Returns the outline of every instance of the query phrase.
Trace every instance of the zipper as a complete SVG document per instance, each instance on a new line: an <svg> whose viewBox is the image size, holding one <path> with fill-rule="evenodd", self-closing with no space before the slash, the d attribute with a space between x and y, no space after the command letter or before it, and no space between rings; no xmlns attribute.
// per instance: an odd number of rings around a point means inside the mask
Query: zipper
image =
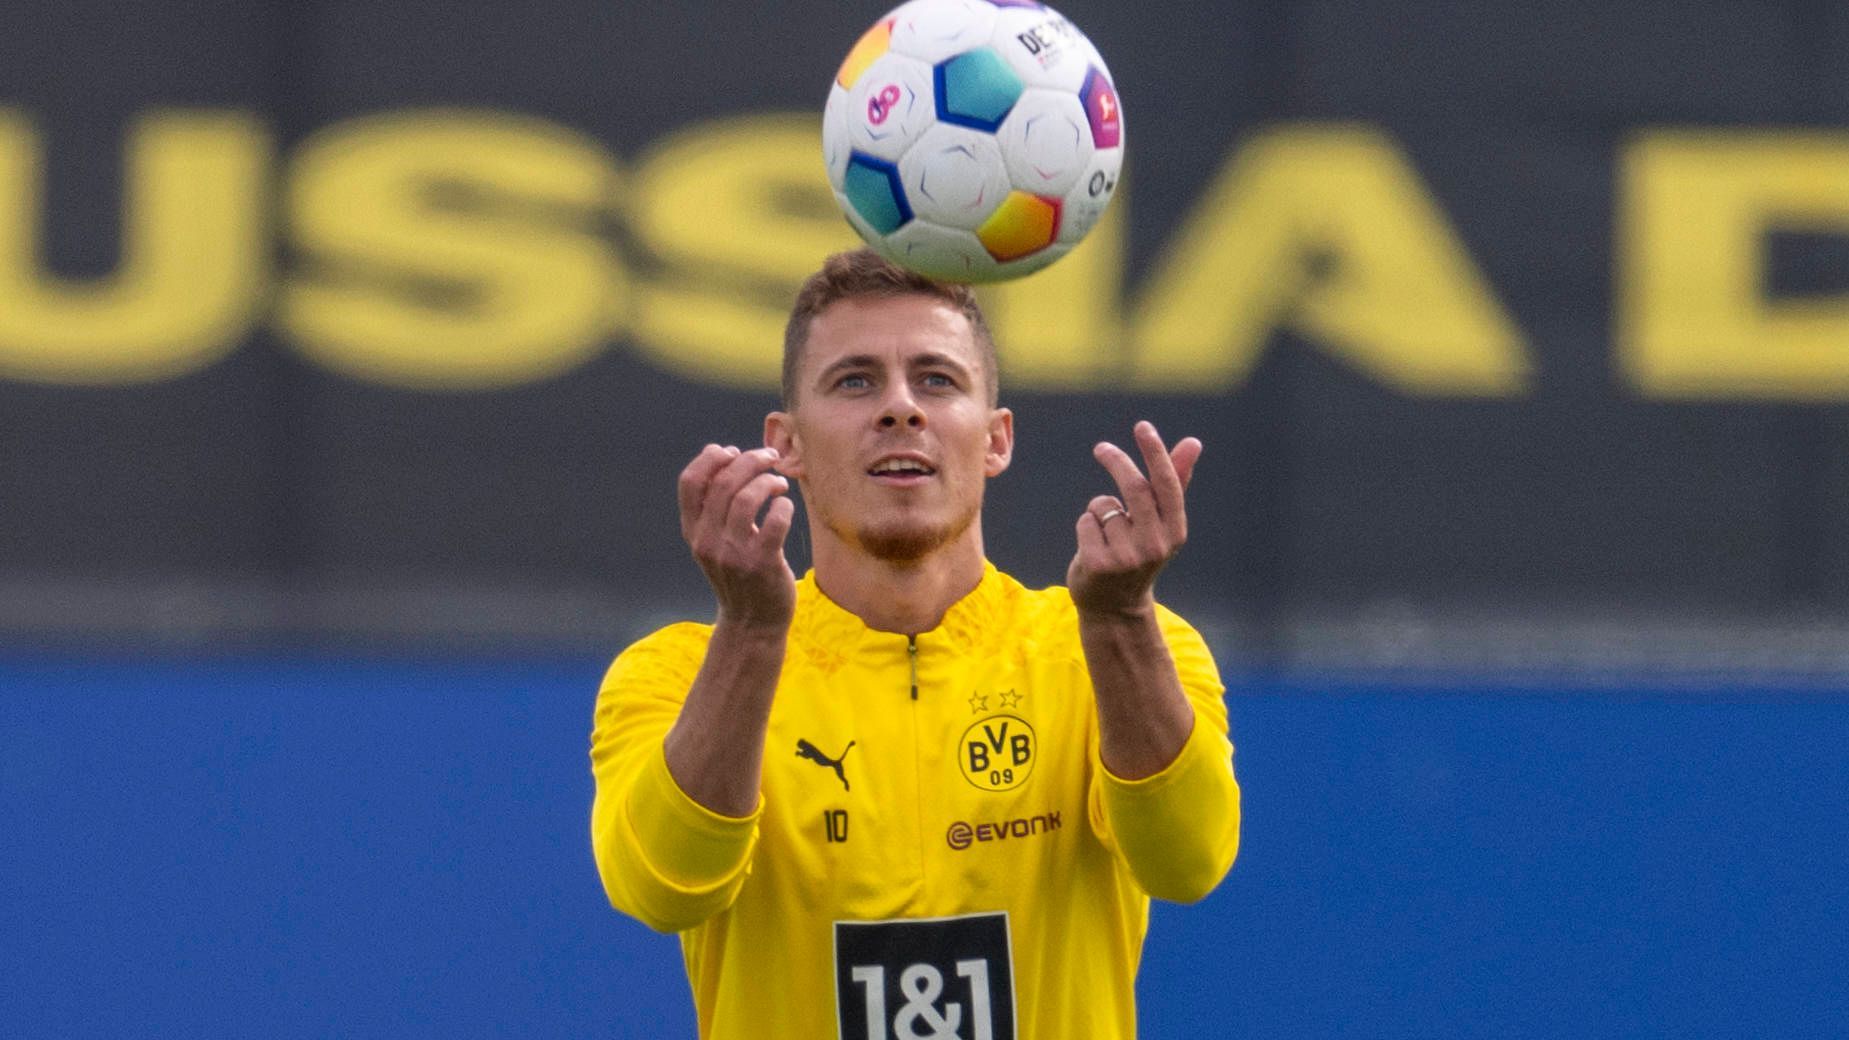
<svg viewBox="0 0 1849 1040"><path fill-rule="evenodd" d="M918 648L915 635L908 635L908 654L910 669L910 696L913 701L918 701L918 681L917 662Z"/></svg>
<svg viewBox="0 0 1849 1040"><path fill-rule="evenodd" d="M920 717L921 710L918 698L918 647L916 634L908 634L907 640L910 686L909 732L912 755L912 804L910 812L914 833L918 893L930 892L926 832L926 806L923 788L924 766L924 748L920 733L924 727Z"/></svg>

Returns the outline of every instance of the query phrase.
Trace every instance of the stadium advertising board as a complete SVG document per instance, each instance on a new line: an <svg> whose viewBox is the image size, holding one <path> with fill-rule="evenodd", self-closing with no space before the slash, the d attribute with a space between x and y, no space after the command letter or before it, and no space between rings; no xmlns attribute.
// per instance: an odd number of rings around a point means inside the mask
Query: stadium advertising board
<svg viewBox="0 0 1849 1040"><path fill-rule="evenodd" d="M792 288L823 254L854 242L828 195L818 154L820 101L848 24L832 6L715 10L737 32L696 33L672 12L556 3L538 17L467 6L434 33L418 10L311 5L287 12L191 2L96 28L62 14L0 43L0 542L9 631L53 631L103 598L143 597L107 627L127 628L182 587L207 629L329 630L331 613L388 615L381 587L427 604L487 592L520 624L445 616L426 631L547 631L585 601L663 612L699 599L670 522L648 505L702 441L751 439L775 389L775 347ZM1186 16L1072 8L1111 57L1132 143L1120 197L1089 241L1046 273L985 290L1031 465L997 483L991 552L1039 581L1062 574L1070 516L1097 484L1087 448L1143 414L1208 441L1194 566L1176 573L1169 596L1276 651L1313 618L1393 620L1596 611L1800 625L1836 615L1849 597L1849 351L1849 108L1841 48L1792 42L1849 38L1830 5L1795 5L1751 26L1728 4L1688 6L1689 33L1666 39L1632 15L1583 4L1606 31L1576 35L1533 19L1340 5L1194 10L1220 31L1190 33ZM370 612L300 606L332 590ZM766 63L757 44L773 30L788 52Z"/></svg>

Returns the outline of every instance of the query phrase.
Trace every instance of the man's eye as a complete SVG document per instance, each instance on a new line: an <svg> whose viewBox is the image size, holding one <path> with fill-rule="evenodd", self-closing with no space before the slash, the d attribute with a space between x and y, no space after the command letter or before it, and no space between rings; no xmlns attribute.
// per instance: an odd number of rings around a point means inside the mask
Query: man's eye
<svg viewBox="0 0 1849 1040"><path fill-rule="evenodd" d="M837 382L836 386L846 389L862 389L870 385L868 378L861 374L851 374L841 377Z"/></svg>
<svg viewBox="0 0 1849 1040"><path fill-rule="evenodd" d="M924 378L925 383L930 386L937 387L955 387L955 382L951 377L943 373L928 373Z"/></svg>

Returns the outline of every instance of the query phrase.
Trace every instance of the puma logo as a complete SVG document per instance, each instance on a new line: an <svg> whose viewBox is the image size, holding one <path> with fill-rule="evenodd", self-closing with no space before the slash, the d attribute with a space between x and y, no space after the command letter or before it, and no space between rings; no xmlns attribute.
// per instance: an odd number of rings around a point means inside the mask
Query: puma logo
<svg viewBox="0 0 1849 1040"><path fill-rule="evenodd" d="M807 740L799 739L797 743L796 754L800 757L819 765L832 768L846 790L852 791L844 772L843 763L848 752L856 744L851 740L838 758L830 758Z"/></svg>

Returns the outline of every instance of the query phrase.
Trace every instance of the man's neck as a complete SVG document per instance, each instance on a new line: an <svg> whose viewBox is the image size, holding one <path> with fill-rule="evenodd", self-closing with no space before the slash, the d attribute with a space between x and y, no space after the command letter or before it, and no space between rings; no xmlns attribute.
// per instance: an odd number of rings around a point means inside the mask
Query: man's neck
<svg viewBox="0 0 1849 1040"><path fill-rule="evenodd" d="M936 628L950 607L981 584L985 561L979 526L973 524L967 533L917 561L897 562L876 558L820 532L816 532L814 566L818 587L827 597L877 631L914 635Z"/></svg>

